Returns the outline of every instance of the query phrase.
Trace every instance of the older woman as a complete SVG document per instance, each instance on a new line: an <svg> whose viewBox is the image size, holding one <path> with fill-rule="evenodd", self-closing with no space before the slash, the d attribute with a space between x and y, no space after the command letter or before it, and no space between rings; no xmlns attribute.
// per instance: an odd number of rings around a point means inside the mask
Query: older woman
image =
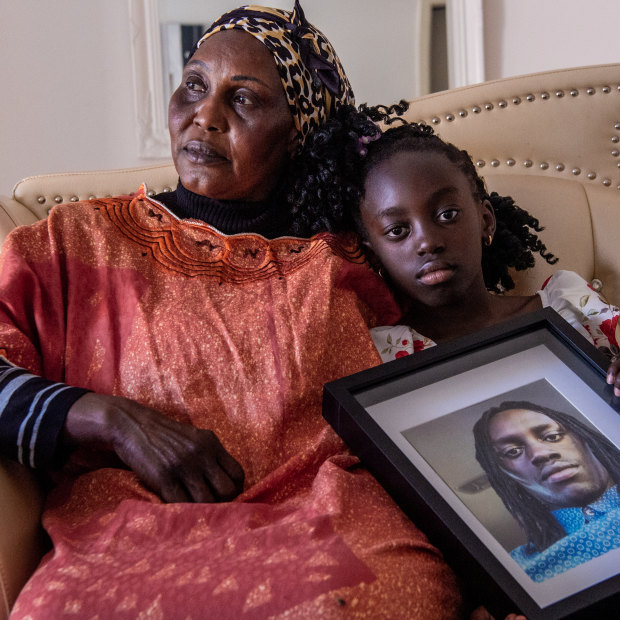
<svg viewBox="0 0 620 620"><path fill-rule="evenodd" d="M169 105L172 153L181 180L176 191L150 199L143 187L134 195L57 207L45 222L15 231L4 246L0 274L0 337L5 357L0 386L2 451L31 466L51 470L54 484L43 519L54 546L22 592L13 610L14 618L85 617L333 617L451 617L457 613L460 599L451 573L439 555L360 466L320 417L322 383L380 362L366 327L392 308L373 307L373 299L386 299L380 282L371 275L355 243L329 232L302 238L322 226L318 215L327 195L338 208L338 172L309 153L308 143L326 121L353 102L349 85L329 41L305 20L297 3L293 12L248 6L221 17L202 38Z"/></svg>

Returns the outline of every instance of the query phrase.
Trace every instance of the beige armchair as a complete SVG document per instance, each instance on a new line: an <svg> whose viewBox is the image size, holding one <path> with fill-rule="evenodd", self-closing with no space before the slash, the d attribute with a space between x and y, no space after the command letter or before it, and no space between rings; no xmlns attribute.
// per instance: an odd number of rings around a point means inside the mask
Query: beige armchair
<svg viewBox="0 0 620 620"><path fill-rule="evenodd" d="M406 118L431 124L442 137L468 150L485 178L489 189L513 196L519 204L537 216L546 229L542 235L549 249L560 258L557 268L575 270L588 280L598 280L609 301L620 302L620 262L617 249L620 236L620 63L544 73L501 80L433 94L413 101ZM170 164L124 170L35 176L20 181L15 187L11 198L0 197L0 243L12 228L45 218L54 204L133 192L142 181L155 193L175 187L177 176ZM39 520L42 495L30 475L20 466L3 462L0 466L0 589L1 596L0 620L6 617L17 594L40 557L41 551ZM541 261L527 274L517 274L517 292L534 292L554 268Z"/></svg>

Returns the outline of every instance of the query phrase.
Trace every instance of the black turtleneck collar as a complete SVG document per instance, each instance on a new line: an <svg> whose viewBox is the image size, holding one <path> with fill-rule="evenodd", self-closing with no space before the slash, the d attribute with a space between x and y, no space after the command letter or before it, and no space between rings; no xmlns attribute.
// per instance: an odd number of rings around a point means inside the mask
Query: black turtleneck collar
<svg viewBox="0 0 620 620"><path fill-rule="evenodd" d="M270 239L290 234L290 218L284 199L278 199L279 192L274 192L271 198L263 202L249 202L226 200L219 201L208 197L196 194L183 187L180 181L175 191L160 193L153 198L162 203L178 217L184 219L196 219L204 221L226 235L245 233L256 233Z"/></svg>

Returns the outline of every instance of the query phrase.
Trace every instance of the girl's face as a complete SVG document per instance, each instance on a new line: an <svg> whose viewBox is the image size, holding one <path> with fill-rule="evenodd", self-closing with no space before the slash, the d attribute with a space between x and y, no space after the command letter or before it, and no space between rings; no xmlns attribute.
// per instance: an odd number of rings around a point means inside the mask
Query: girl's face
<svg viewBox="0 0 620 620"><path fill-rule="evenodd" d="M473 298L472 293L486 292L481 267L482 243L495 229L495 218L490 203L474 199L472 184L465 174L442 153L430 152L401 152L380 163L368 174L365 185L365 194L361 207L362 221L367 232L367 245L377 256L395 284L414 302L430 307L444 306Z"/></svg>

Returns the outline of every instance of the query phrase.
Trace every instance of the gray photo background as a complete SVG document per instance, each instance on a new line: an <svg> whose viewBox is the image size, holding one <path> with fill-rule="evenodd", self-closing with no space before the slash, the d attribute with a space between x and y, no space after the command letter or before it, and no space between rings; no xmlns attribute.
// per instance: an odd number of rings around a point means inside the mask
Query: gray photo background
<svg viewBox="0 0 620 620"><path fill-rule="evenodd" d="M403 436L420 454L499 543L508 551L526 542L522 530L490 486L482 469L476 460L473 435L473 426L485 410L509 400L524 400L570 414L588 425L593 426L566 398L544 379L542 379L498 395L415 427L403 431Z"/></svg>

